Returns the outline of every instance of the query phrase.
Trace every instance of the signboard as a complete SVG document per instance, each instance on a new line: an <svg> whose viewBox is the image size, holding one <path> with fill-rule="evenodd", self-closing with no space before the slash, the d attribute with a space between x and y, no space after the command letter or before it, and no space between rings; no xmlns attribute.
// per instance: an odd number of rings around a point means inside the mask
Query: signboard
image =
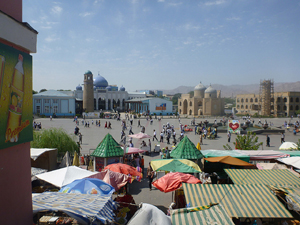
<svg viewBox="0 0 300 225"><path fill-rule="evenodd" d="M32 56L26 53L22 52L4 44L0 43L0 149L6 148L23 143L32 141L33 137L32 114L33 107L32 104Z"/></svg>
<svg viewBox="0 0 300 225"><path fill-rule="evenodd" d="M240 129L240 121L238 120L228 120L228 131L231 133L238 133Z"/></svg>
<svg viewBox="0 0 300 225"><path fill-rule="evenodd" d="M163 103L159 105L156 105L156 110L166 110L166 103Z"/></svg>
<svg viewBox="0 0 300 225"><path fill-rule="evenodd" d="M104 164L104 160L106 159L99 157L95 157L95 163L96 161L95 166L95 171L102 171L100 170L104 169L105 165Z"/></svg>

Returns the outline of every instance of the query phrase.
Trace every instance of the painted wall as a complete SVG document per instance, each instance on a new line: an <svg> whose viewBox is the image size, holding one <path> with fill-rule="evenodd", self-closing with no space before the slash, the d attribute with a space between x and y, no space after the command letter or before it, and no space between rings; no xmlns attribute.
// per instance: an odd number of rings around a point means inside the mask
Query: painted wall
<svg viewBox="0 0 300 225"><path fill-rule="evenodd" d="M16 146L0 150L0 183L1 181L0 190L0 224L13 224L32 225L32 211L31 178L31 169L30 146L30 141Z"/></svg>
<svg viewBox="0 0 300 225"><path fill-rule="evenodd" d="M152 114L157 113L155 114L160 115L161 112L162 114L163 115L170 114L174 113L172 111L173 105L172 101L170 101L163 99L157 98L153 98L155 99L149 99L149 109L151 114L154 113Z"/></svg>

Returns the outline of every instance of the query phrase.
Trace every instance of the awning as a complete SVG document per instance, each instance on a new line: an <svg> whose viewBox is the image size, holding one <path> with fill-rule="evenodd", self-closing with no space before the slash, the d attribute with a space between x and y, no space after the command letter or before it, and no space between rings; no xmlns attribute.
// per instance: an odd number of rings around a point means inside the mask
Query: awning
<svg viewBox="0 0 300 225"><path fill-rule="evenodd" d="M232 150L241 154L248 155L252 161L259 160L267 160L280 158L285 157L289 156L288 155L283 153L279 151L269 150L257 151L259 150Z"/></svg>
<svg viewBox="0 0 300 225"><path fill-rule="evenodd" d="M232 180L234 184L262 184L266 185L285 186L287 185L300 186L300 179L287 169L273 170L266 170L246 169L225 169L225 171L231 179Z"/></svg>
<svg viewBox="0 0 300 225"><path fill-rule="evenodd" d="M239 159L234 157L228 156L223 156L219 157L205 158L204 159L204 160L215 163L217 162L231 165L240 166L254 166L254 165Z"/></svg>
<svg viewBox="0 0 300 225"><path fill-rule="evenodd" d="M217 224L228 225L234 225L233 221L231 219L222 205L218 204L220 205L214 205L207 209L196 211L194 211L194 208L186 208L175 210L171 210L171 220L173 225L187 225L191 224L198 225Z"/></svg>
<svg viewBox="0 0 300 225"><path fill-rule="evenodd" d="M277 160L287 165L293 166L294 167L298 169L300 169L300 157L298 156L296 157L290 157L278 159Z"/></svg>
<svg viewBox="0 0 300 225"><path fill-rule="evenodd" d="M45 192L33 197L32 201L33 207L33 214L42 211L60 211L64 212L70 216L70 217L74 218L83 224L91 224L91 222L95 220L99 220L103 223L111 222L115 215L113 210L116 210L117 206L115 202L110 197L106 196L102 196L90 194L73 194L69 193L49 192Z"/></svg>
<svg viewBox="0 0 300 225"><path fill-rule="evenodd" d="M233 150L215 150L212 149L208 150L201 150L201 152L204 156L205 158L214 157L227 156L231 156L242 160L248 162L250 161L250 157L247 155L239 153Z"/></svg>
<svg viewBox="0 0 300 225"><path fill-rule="evenodd" d="M56 151L54 150L58 151L57 150L56 148L49 149L51 148L31 148L30 150L31 154L31 158L34 160L36 160L38 157L46 152L51 151Z"/></svg>
<svg viewBox="0 0 300 225"><path fill-rule="evenodd" d="M264 185L244 185L222 184L189 184L183 183L184 194L186 199L186 203L193 207L208 205L212 203L221 203L230 217L247 218L291 218L293 217L285 207L281 203L276 196L272 194L268 188Z"/></svg>

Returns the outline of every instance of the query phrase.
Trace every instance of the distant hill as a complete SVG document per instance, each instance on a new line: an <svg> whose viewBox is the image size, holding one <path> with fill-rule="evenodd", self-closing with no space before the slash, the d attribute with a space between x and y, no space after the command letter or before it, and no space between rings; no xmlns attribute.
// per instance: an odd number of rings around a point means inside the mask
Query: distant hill
<svg viewBox="0 0 300 225"><path fill-rule="evenodd" d="M217 84L212 84L212 87L216 89L217 90L221 90L221 96L224 97L234 97L239 94L249 94L254 93L258 94L259 92L259 84L239 85L228 85L228 86ZM300 81L296 81L298 82L288 83L275 83L274 86L274 92L300 91ZM176 88L171 90L163 90L163 93L172 95L177 93L181 93L184 94L194 90L194 86L180 86Z"/></svg>

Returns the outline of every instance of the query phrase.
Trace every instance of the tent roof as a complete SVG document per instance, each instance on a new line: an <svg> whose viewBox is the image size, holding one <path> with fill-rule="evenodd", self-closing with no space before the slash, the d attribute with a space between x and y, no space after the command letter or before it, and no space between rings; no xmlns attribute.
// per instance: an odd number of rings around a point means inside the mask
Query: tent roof
<svg viewBox="0 0 300 225"><path fill-rule="evenodd" d="M34 214L40 211L50 210L51 211L62 211L72 217L77 219L83 224L90 224L89 219L93 220L95 219L99 220L103 223L111 222L115 216L113 210L116 210L117 207L114 201L112 201L111 196L104 196L89 194L74 194L68 193L50 192L46 192L33 197L32 201Z"/></svg>
<svg viewBox="0 0 300 225"><path fill-rule="evenodd" d="M72 182L77 179L81 179L95 174L98 172L93 172L86 170L80 168L75 166L71 166L67 167L55 170L37 175L36 176L37 178L45 181L54 185L54 186L61 187L66 185Z"/></svg>
<svg viewBox="0 0 300 225"><path fill-rule="evenodd" d="M120 146L115 140L112 136L112 135L108 133L98 145L97 147L91 155L92 156L105 158L112 157L120 157L124 155L124 151Z"/></svg>
<svg viewBox="0 0 300 225"><path fill-rule="evenodd" d="M272 194L268 188L264 185L257 185L215 184L191 184L183 183L184 194L187 202L192 207L207 205L211 203L222 203L226 211L230 217L247 218L291 218L293 217L285 207L281 203L276 196Z"/></svg>
<svg viewBox="0 0 300 225"><path fill-rule="evenodd" d="M205 158L206 161L213 162L217 162L231 165L242 166L254 166L254 165L239 159L234 157L228 156L223 156L219 157L215 157L209 158Z"/></svg>
<svg viewBox="0 0 300 225"><path fill-rule="evenodd" d="M234 225L233 221L231 219L222 205L218 204L220 205L214 205L207 209L198 211L193 211L194 208L184 208L175 210L171 210L171 220L173 225L192 224L204 225L211 224L219 224Z"/></svg>
<svg viewBox="0 0 300 225"><path fill-rule="evenodd" d="M274 159L284 157L288 156L287 155L279 151L269 150L260 150L262 151L256 150L233 150L233 151L246 155L250 156L250 160L257 160Z"/></svg>
<svg viewBox="0 0 300 225"><path fill-rule="evenodd" d="M31 158L34 160L36 160L38 157L46 152L51 151L56 151L54 150L58 151L57 150L56 148L31 148L30 150L31 154Z"/></svg>
<svg viewBox="0 0 300 225"><path fill-rule="evenodd" d="M225 171L231 179L232 180L234 184L254 184L275 185L279 186L292 185L296 185L300 186L300 179L288 170L287 169L273 170L267 170L247 169L225 169Z"/></svg>
<svg viewBox="0 0 300 225"><path fill-rule="evenodd" d="M298 169L300 169L300 157L286 157L288 158L284 158L276 159L279 161L287 165L293 166L294 167Z"/></svg>
<svg viewBox="0 0 300 225"><path fill-rule="evenodd" d="M300 151L296 150L294 151L290 151L280 150L279 152L283 153L284 154L289 155L291 157L300 156Z"/></svg>
<svg viewBox="0 0 300 225"><path fill-rule="evenodd" d="M184 137L172 151L170 155L172 158L181 159L198 159L203 158L201 151L199 151L191 140L186 136L184 136Z"/></svg>
<svg viewBox="0 0 300 225"><path fill-rule="evenodd" d="M212 150L201 150L201 153L206 157L204 158L214 157L227 156L231 156L242 160L248 162L250 161L250 156L243 154L240 153L232 150L214 150L210 149Z"/></svg>

